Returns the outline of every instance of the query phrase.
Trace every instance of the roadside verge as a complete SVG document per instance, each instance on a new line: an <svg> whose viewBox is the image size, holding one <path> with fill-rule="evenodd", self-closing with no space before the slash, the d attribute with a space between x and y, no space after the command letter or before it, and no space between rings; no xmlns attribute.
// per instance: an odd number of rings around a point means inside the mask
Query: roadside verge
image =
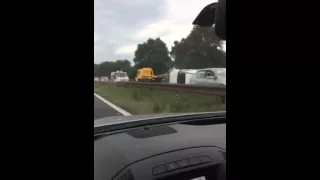
<svg viewBox="0 0 320 180"><path fill-rule="evenodd" d="M197 94L178 91L169 91L158 89L141 88L137 87L123 86L119 86L103 84L95 83L94 86L94 92L107 99L114 104L133 115L140 114L168 113L194 112L223 111L226 109L226 104L222 102L220 96L212 95Z"/></svg>

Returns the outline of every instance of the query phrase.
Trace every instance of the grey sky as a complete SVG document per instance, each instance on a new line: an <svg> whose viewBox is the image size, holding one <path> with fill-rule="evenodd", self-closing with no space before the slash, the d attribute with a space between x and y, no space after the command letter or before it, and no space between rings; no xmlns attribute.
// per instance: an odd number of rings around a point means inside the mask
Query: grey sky
<svg viewBox="0 0 320 180"><path fill-rule="evenodd" d="M159 37L166 43L169 50L170 50L174 40L179 40L188 35L192 27L192 21L205 5L215 1L210 0L130 0L94 0L94 49L95 53L94 62L99 63L105 61L114 61L120 59L127 59L132 61L137 44L146 41L149 37L154 38Z"/></svg>

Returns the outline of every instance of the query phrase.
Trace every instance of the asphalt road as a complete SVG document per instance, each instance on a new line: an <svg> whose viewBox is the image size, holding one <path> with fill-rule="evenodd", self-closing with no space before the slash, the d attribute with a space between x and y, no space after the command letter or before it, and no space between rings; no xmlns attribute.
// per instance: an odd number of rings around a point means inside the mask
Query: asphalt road
<svg viewBox="0 0 320 180"><path fill-rule="evenodd" d="M122 114L118 112L108 105L100 100L100 99L95 96L94 97L94 119L98 119L106 117L115 116L122 116Z"/></svg>

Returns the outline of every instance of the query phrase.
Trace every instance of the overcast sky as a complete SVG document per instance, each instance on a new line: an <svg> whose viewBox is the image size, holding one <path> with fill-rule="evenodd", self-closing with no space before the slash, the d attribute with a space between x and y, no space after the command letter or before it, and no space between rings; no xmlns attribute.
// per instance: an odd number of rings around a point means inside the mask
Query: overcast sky
<svg viewBox="0 0 320 180"><path fill-rule="evenodd" d="M139 43L145 42L148 38L155 38L160 37L166 44L170 51L174 40L180 40L188 35L192 28L192 21L205 6L218 0L94 0L94 62L99 63L105 61L114 61L120 59L127 59L132 62L137 45Z"/></svg>

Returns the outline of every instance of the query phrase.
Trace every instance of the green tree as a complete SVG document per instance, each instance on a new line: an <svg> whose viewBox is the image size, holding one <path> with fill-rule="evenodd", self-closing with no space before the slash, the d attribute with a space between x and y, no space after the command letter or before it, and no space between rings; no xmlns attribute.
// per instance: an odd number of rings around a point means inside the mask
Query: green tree
<svg viewBox="0 0 320 180"><path fill-rule="evenodd" d="M225 67L226 63L226 56L225 52L221 50L222 48L222 42L215 34L214 28L207 28L196 26L195 25L189 35L185 38L181 39L181 41L175 41L173 47L171 48L170 55L174 60L174 66L177 68L194 69L212 67Z"/></svg>
<svg viewBox="0 0 320 180"><path fill-rule="evenodd" d="M97 75L96 73L99 65L98 64L94 64L94 77L98 76Z"/></svg>
<svg viewBox="0 0 320 180"><path fill-rule="evenodd" d="M152 68L155 74L161 74L166 72L173 66L173 62L169 56L168 50L165 43L159 38L155 39L155 40L150 38L147 40L148 41L141 44L138 44L137 49L135 52L135 56L133 60L135 64L135 69L138 69L144 67L148 67Z"/></svg>

